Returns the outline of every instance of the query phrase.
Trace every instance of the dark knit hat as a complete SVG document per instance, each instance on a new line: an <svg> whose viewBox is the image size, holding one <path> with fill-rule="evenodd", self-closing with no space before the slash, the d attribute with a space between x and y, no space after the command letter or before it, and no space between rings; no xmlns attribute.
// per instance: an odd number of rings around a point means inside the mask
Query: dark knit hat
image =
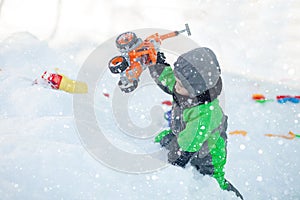
<svg viewBox="0 0 300 200"><path fill-rule="evenodd" d="M183 85L188 91L190 96L193 97L197 96L210 89L214 87L217 83L220 77L221 71L216 57L213 51L205 47L200 47L202 48L197 48L190 51L179 56L177 60L174 64L174 72L176 77L181 81Z"/></svg>

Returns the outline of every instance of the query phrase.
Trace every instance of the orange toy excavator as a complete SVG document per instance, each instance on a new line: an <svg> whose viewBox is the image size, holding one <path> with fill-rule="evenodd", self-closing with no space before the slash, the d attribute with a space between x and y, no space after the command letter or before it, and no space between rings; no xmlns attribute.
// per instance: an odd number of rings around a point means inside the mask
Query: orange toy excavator
<svg viewBox="0 0 300 200"><path fill-rule="evenodd" d="M181 33L186 32L190 37L191 33L188 24L185 24L185 30L171 32L163 35L156 33L147 37L143 42L141 38L137 37L135 33L131 32L126 32L120 35L116 39L116 45L120 52L121 52L121 56L116 56L109 61L108 66L111 72L115 74L120 74L120 79L118 83L119 87L123 92L128 93L136 89L138 85L139 78L141 74L148 66L156 64L157 56L158 51L162 41L168 38L175 37Z"/></svg>

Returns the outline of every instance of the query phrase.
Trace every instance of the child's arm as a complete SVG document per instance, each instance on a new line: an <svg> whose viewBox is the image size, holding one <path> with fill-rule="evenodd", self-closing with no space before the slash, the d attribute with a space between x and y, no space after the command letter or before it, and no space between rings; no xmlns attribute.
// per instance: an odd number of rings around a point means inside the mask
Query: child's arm
<svg viewBox="0 0 300 200"><path fill-rule="evenodd" d="M169 94L172 94L175 83L175 77L173 71L171 67L168 63L165 62L163 53L158 52L158 54L157 63L154 65L149 67L149 69L151 76L159 87L165 92Z"/></svg>

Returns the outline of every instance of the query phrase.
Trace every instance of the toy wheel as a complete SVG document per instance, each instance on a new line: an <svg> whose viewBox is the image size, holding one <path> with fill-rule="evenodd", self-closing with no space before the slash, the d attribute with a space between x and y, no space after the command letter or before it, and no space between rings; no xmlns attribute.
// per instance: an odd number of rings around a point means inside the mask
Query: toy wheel
<svg viewBox="0 0 300 200"><path fill-rule="evenodd" d="M119 88L120 86L121 91L126 92L124 93L129 93L135 90L138 86L138 82L139 81L135 80L131 83L128 83L125 85L122 84L121 79L118 83Z"/></svg>
<svg viewBox="0 0 300 200"><path fill-rule="evenodd" d="M126 60L123 56L116 56L110 60L108 66L109 64L109 68L112 73L117 74L122 72L126 70L129 65L128 64Z"/></svg>
<svg viewBox="0 0 300 200"><path fill-rule="evenodd" d="M126 32L121 34L117 37L116 42L116 44L117 48L121 51L126 51L130 50L130 48L138 42L138 39L135 33L131 32Z"/></svg>

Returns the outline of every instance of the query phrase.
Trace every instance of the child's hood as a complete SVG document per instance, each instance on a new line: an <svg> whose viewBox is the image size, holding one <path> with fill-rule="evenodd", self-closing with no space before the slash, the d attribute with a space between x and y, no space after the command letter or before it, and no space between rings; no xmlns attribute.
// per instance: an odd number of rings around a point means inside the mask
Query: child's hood
<svg viewBox="0 0 300 200"><path fill-rule="evenodd" d="M197 96L208 90L216 85L219 79L221 72L219 64L215 55L213 51L208 48L204 47L200 47L192 50L179 56L177 60L174 64L174 70L175 76L179 78L184 86L192 97Z"/></svg>

